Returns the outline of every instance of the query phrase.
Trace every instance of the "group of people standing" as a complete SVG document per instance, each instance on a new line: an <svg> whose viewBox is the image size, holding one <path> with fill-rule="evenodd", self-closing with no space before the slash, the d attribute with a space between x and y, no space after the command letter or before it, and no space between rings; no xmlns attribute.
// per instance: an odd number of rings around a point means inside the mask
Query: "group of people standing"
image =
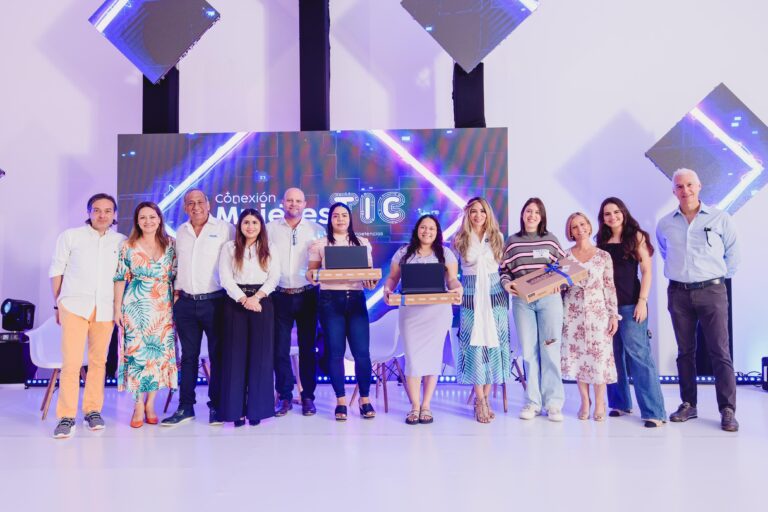
<svg viewBox="0 0 768 512"><path fill-rule="evenodd" d="M363 290L377 285L371 281L317 281L316 270L324 267L326 246L365 246L371 264L371 243L355 233L350 208L341 202L331 205L326 229L302 216L306 203L303 191L290 187L283 196L284 217L266 224L259 210L243 209L235 226L211 217L209 200L201 189L188 190L183 199L188 220L179 227L175 240L166 234L161 210L151 201L137 205L129 238L112 230L118 205L110 195L98 194L89 199L87 226L66 230L59 238L50 272L64 354L54 438L68 438L74 433L78 396L78 374L87 337L89 370L83 402L84 421L90 430L103 429L102 406L106 354L114 323L120 328L118 388L132 393L135 403L130 425L137 429L145 424L178 425L194 418L195 392L203 334L207 338L210 369L208 392L209 424L257 425L264 418L287 415L293 406L290 346L295 323L298 347L302 415L315 415L317 323L321 326L328 358L329 375L336 397L335 420L346 421L348 414L344 383L344 353L349 345L360 390L359 413L364 420L376 417L369 396L371 373L369 318ZM527 200L520 213L520 230L505 241L488 201L478 197L469 200L452 248L445 247L440 222L429 214L417 221L408 244L396 251L382 292L387 296L396 289L403 264L436 263L444 264L446 287L460 306L458 382L474 385L476 421L486 424L496 418L488 399L491 386L510 380L509 299L523 356L527 388L521 419L531 419L545 411L551 421L563 421L563 378L577 380L581 399L578 418L606 419L606 385L611 417L631 412L627 367L631 371L641 416L647 427L657 427L667 419L647 332L647 302L651 284L652 242L619 198L607 198L600 207L596 247L592 242L592 224L583 212L569 216L565 232L574 245L566 252L548 228L545 206L538 197ZM738 259L735 239L728 215L698 202L699 180L692 170L680 170L672 180L681 207L658 223L657 237L669 283L669 306L679 347L678 365L683 403L669 419L680 422L696 417L694 339L697 320L704 325L715 371L723 430L735 431L735 381L727 341L727 302L722 281L733 274ZM441 368L443 343L453 317L450 303L430 306L401 306L398 320L406 352L406 385L411 404L406 424L432 423L431 401ZM518 296L513 280L567 257L587 268L589 277L564 291L529 303ZM179 406L171 416L159 421L153 406L158 389L179 387ZM176 360L176 335L182 348L180 366ZM594 386L594 411L587 387Z"/></svg>

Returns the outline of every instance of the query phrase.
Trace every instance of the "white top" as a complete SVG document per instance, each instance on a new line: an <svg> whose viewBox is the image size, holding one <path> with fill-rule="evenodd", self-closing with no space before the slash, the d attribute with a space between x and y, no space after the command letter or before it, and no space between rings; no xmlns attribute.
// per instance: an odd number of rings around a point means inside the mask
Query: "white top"
<svg viewBox="0 0 768 512"><path fill-rule="evenodd" d="M490 273L498 272L499 263L496 259L487 236L481 241L473 231L470 236L470 243L467 249L467 254L461 258L462 272L465 275L478 275L478 268L482 268L485 272Z"/></svg>
<svg viewBox="0 0 768 512"><path fill-rule="evenodd" d="M279 259L270 243L270 257L266 271L260 266L255 244L244 250L242 269L238 270L234 269L234 261L235 241L229 241L223 245L218 263L218 267L221 283L230 298L237 301L246 295L237 284L248 285L262 284L260 291L267 295L273 292L280 278L280 266Z"/></svg>
<svg viewBox="0 0 768 512"><path fill-rule="evenodd" d="M426 256L419 255L418 251L409 257L407 263L411 264L430 263L439 263L438 259L434 252L432 252ZM458 264L457 259L454 253L449 247L443 246L443 252L446 265L451 264ZM402 257L406 254L408 246L406 245L399 248L392 257L392 262L400 264Z"/></svg>
<svg viewBox="0 0 768 512"><path fill-rule="evenodd" d="M283 288L300 288L310 284L306 277L308 266L308 251L314 241L326 235L322 226L312 221L302 218L295 228L291 228L284 219L277 219L266 224L269 243L277 255L280 266L280 277L279 286Z"/></svg>
<svg viewBox="0 0 768 512"><path fill-rule="evenodd" d="M234 238L235 227L228 222L209 216L198 237L189 221L182 224L177 231L176 242L176 249L178 261L178 271L175 283L175 289L191 294L199 294L212 293L221 289L218 273L218 264L219 254L223 245Z"/></svg>
<svg viewBox="0 0 768 512"><path fill-rule="evenodd" d="M88 320L96 308L96 321L113 321L114 301L114 291L113 278L117 268L120 245L127 237L108 228L102 237L90 224L82 227L68 229L58 237L48 277L63 276L62 285L58 299L58 303L69 311Z"/></svg>
<svg viewBox="0 0 768 512"><path fill-rule="evenodd" d="M336 290L344 291L363 290L363 285L362 281L351 281L342 280L338 281L320 282L320 290ZM313 242L310 248L309 253L309 261L316 261L321 262L321 267L325 269L324 249L328 244L327 235ZM360 236L356 236L361 245L367 247L368 263L369 267L372 266L371 246L368 240ZM336 245L342 246L346 244L338 243ZM352 245L347 239L347 245Z"/></svg>

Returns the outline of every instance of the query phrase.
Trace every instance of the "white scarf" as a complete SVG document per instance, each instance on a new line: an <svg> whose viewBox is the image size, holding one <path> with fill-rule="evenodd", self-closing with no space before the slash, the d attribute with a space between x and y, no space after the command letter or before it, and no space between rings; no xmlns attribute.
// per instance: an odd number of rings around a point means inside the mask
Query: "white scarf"
<svg viewBox="0 0 768 512"><path fill-rule="evenodd" d="M492 309L492 304L490 296L490 284L489 275L497 270L493 253L487 238L482 241L472 232L473 239L468 249L467 259L469 262L476 261L476 276L474 298L474 322L470 340L470 346L482 346L490 348L497 348L500 344Z"/></svg>

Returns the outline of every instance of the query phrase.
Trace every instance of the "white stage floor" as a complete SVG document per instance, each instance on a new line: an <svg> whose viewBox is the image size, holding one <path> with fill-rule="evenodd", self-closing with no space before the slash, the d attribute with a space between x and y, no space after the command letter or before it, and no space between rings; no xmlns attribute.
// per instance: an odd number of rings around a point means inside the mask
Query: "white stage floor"
<svg viewBox="0 0 768 512"><path fill-rule="evenodd" d="M1 510L186 510L223 510L234 505L251 510L335 510L348 508L374 510L475 510L495 503L507 510L539 508L546 510L729 510L739 506L763 510L767 501L765 489L768 466L768 393L752 386L739 386L737 417L742 427L737 434L720 431L713 386L700 386L699 418L683 424L668 424L658 429L644 429L637 414L600 423L575 419L578 400L576 385L567 385L566 420L558 425L541 416L529 422L516 419L523 393L516 382L510 389L510 412L503 415L500 396L494 401L498 416L491 425L476 424L466 403L469 387L439 384L433 404L435 424L407 426L403 419L409 407L402 388L390 384L390 413L385 415L381 398L374 400L378 415L374 421L363 421L354 410L345 424L332 419L332 391L330 385L318 385L318 416L304 418L296 408L286 417L267 420L257 427L208 427L206 406L197 405L198 420L172 429L146 425L137 431L128 426L132 404L128 396L108 387L104 412L107 430L92 434L80 422L73 439L53 440L55 406L44 423L38 412L44 389L0 386ZM663 386L668 412L679 404L677 385ZM199 387L200 404L207 388Z"/></svg>

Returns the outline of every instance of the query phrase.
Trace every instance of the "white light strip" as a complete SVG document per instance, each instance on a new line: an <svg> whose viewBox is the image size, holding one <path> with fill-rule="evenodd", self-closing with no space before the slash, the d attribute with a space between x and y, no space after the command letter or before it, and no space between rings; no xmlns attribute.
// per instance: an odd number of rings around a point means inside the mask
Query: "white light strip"
<svg viewBox="0 0 768 512"><path fill-rule="evenodd" d="M221 146L185 179L168 195L161 200L158 204L159 208L164 211L175 201L187 191L192 185L198 181L233 150L249 136L249 132L239 132L235 134Z"/></svg>
<svg viewBox="0 0 768 512"><path fill-rule="evenodd" d="M97 30L102 34L106 28L129 2L129 0L115 0L106 10L102 16L98 19L94 25Z"/></svg>
<svg viewBox="0 0 768 512"><path fill-rule="evenodd" d="M717 208L721 209L725 209L733 203L760 175L764 169L763 165L740 143L732 138L711 119L697 107L690 111L690 115L700 123L714 136L719 140L748 166L752 169L742 177L737 185L717 204Z"/></svg>
<svg viewBox="0 0 768 512"><path fill-rule="evenodd" d="M519 0L520 3L527 9L531 12L534 12L539 6L539 2L536 0Z"/></svg>

